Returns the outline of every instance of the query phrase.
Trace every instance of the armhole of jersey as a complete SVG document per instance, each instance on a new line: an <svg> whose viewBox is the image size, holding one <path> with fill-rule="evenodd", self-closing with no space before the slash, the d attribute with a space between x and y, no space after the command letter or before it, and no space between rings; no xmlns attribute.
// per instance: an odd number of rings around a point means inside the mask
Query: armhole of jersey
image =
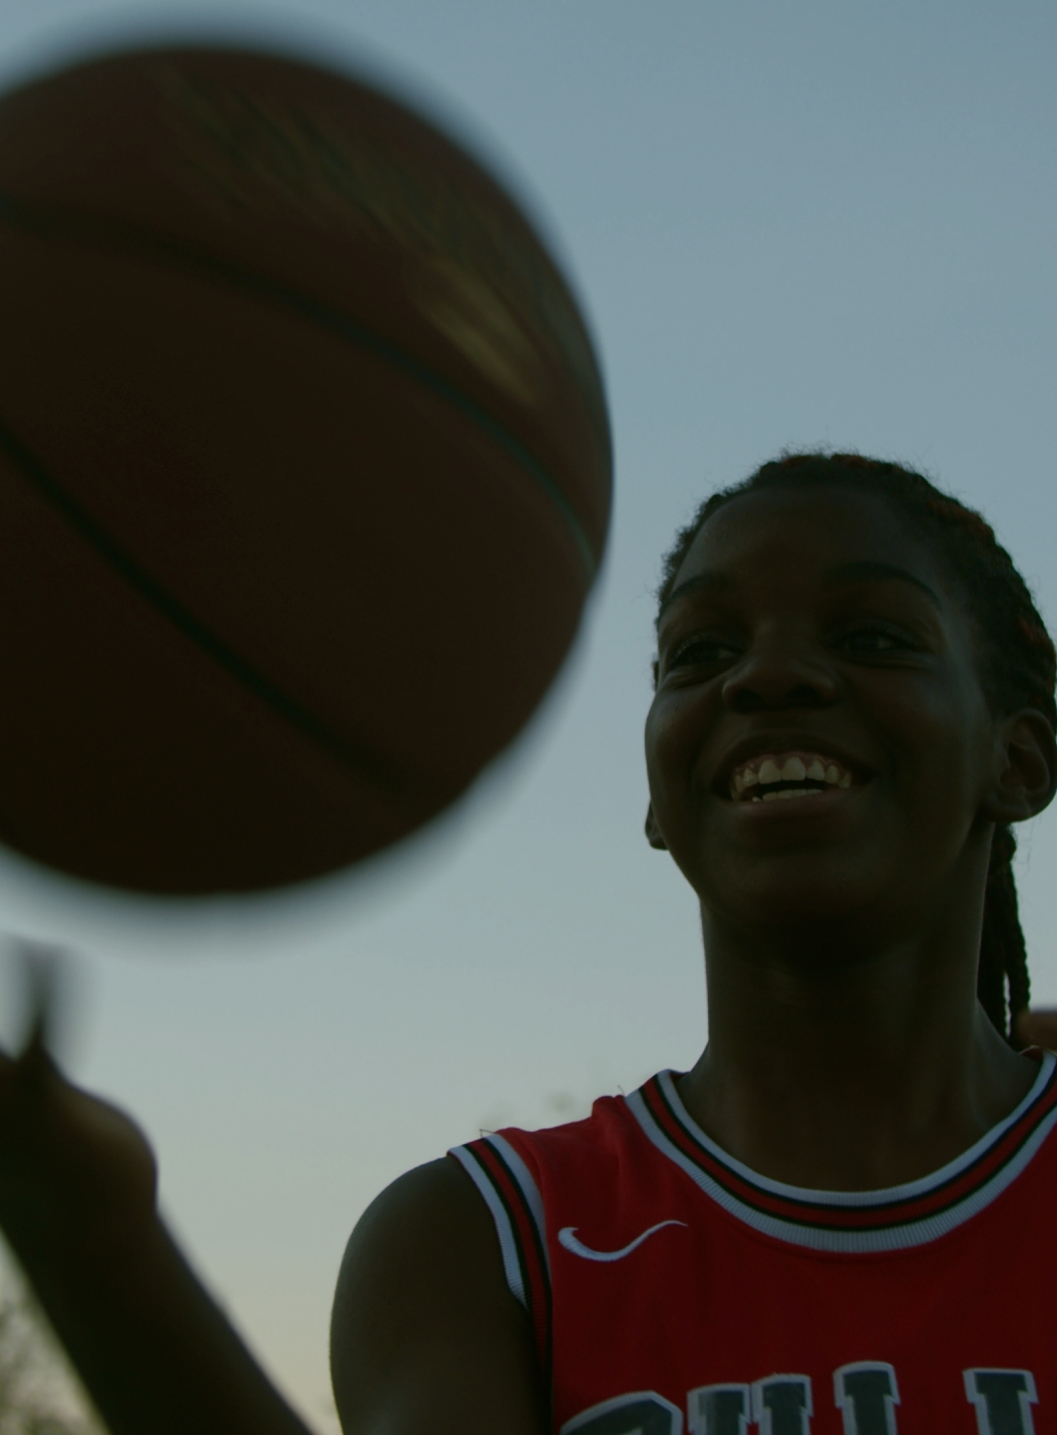
<svg viewBox="0 0 1057 1435"><path fill-rule="evenodd" d="M542 1197L528 1166L509 1141L494 1133L449 1151L471 1178L486 1204L495 1223L508 1289L529 1314L535 1332L542 1368L549 1389L550 1367L551 1311L550 1274Z"/></svg>
<svg viewBox="0 0 1057 1435"><path fill-rule="evenodd" d="M458 1161L473 1181L489 1209L497 1231L508 1288L523 1307L528 1306L521 1260L514 1234L513 1223L499 1192L493 1184L487 1169L469 1144L450 1150L448 1154Z"/></svg>

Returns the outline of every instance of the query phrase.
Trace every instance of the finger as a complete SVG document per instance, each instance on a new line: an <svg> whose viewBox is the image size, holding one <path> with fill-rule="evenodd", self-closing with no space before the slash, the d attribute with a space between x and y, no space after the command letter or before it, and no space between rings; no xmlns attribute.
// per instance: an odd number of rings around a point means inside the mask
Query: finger
<svg viewBox="0 0 1057 1435"><path fill-rule="evenodd" d="M25 1013L24 1036L20 1046L19 1062L30 1062L51 1056L55 1049L60 1009L67 989L68 954L54 946L24 938L17 938L13 944L13 955L19 970L19 983L24 994Z"/></svg>

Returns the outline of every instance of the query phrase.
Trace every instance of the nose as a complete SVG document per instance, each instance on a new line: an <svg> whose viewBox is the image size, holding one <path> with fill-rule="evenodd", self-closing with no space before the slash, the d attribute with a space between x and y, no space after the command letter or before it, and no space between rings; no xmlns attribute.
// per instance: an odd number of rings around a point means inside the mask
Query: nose
<svg viewBox="0 0 1057 1435"><path fill-rule="evenodd" d="M722 694L725 705L736 712L824 707L833 703L839 694L837 676L826 655L802 635L791 633L786 629L758 636L740 663L730 670L723 685Z"/></svg>

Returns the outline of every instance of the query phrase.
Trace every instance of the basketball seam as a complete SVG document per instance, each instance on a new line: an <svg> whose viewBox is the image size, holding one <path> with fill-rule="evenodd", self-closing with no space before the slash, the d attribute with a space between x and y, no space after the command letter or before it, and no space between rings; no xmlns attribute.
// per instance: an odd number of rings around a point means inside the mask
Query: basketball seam
<svg viewBox="0 0 1057 1435"><path fill-rule="evenodd" d="M149 258L161 258L169 263L290 309L408 374L462 412L512 456L558 510L582 559L589 588L597 575L599 560L578 516L558 483L513 434L456 386L417 359L393 345L376 332L290 286L144 225L54 207L25 205L0 192L0 216L14 226L61 242L115 249Z"/></svg>
<svg viewBox="0 0 1057 1435"><path fill-rule="evenodd" d="M90 514L72 499L1 420L0 447L18 470L112 568L177 629L237 681L341 763L395 796L407 796L411 790L433 789L433 801L451 796L451 788L442 788L431 775L411 772L372 750L356 748L337 735L228 646L173 595L164 588L97 524Z"/></svg>

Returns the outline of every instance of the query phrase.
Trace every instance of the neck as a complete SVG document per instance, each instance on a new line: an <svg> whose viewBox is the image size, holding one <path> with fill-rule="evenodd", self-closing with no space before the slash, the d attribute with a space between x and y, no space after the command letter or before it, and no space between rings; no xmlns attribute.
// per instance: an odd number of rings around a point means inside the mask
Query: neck
<svg viewBox="0 0 1057 1435"><path fill-rule="evenodd" d="M963 1152L1013 1109L1029 1088L1038 1067L1009 1048L978 1005L974 991L982 911L982 884L978 903L952 904L952 915L924 933L882 941L831 933L821 954L817 931L812 951L789 937L733 932L704 914L711 1042L694 1068L680 1082L680 1094L694 1120L726 1151L762 1175L813 1189L863 1190L887 1187L923 1177Z"/></svg>

